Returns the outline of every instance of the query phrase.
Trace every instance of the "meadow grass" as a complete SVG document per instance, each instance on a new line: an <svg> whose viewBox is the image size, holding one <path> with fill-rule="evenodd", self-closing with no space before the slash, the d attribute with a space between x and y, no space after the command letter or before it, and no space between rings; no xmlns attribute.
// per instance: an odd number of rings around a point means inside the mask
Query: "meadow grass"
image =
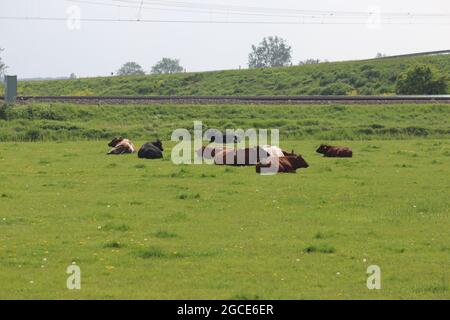
<svg viewBox="0 0 450 320"><path fill-rule="evenodd" d="M0 106L0 141L52 141L75 140L103 140L122 135L132 139L143 140L159 138L169 140L174 129L183 128L193 131L193 120L201 120L205 130L209 128L225 129L252 128L279 129L282 139L355 140L429 138L444 138L450 135L450 104L354 105L339 104L329 105L153 105L81 105L61 103L31 103L14 106Z"/></svg>
<svg viewBox="0 0 450 320"><path fill-rule="evenodd" d="M144 299L384 299L408 298L415 299L449 299L450 224L449 209L450 144L447 138L391 140L334 141L353 148L355 157L351 159L329 159L321 157L313 152L321 140L282 140L282 147L299 151L311 166L297 173L272 176L258 176L253 167L234 168L206 165L173 165L170 159L171 143L167 142L164 160L139 160L136 155L106 156L108 141L5 142L0 144L0 298L76 299L131 298ZM67 290L65 269L73 262L81 267L82 290ZM382 269L382 289L370 291L366 286L366 267L376 264ZM448 120L435 118L429 112L425 120L439 127Z"/></svg>
<svg viewBox="0 0 450 320"><path fill-rule="evenodd" d="M278 68L220 71L196 73L185 73L170 75L134 76L124 77L105 77L81 79L43 81L20 81L18 89L20 95L71 95L80 96L99 95L103 96L120 95L135 95L144 96L167 95L251 95L351 95L394 94L396 81L399 74L411 66L417 64L427 64L433 66L438 72L445 76L450 73L450 55L440 55L370 60L338 62Z"/></svg>
<svg viewBox="0 0 450 320"><path fill-rule="evenodd" d="M29 298L72 299L87 298L220 299L397 298L450 298L448 263L450 257L449 214L449 105L422 105L214 106L131 105L127 106L52 104L26 104L0 108L0 159L2 169L0 183L0 298ZM167 141L175 128L192 129L194 120L203 120L205 128L279 128L281 137L281 147L301 153L311 166L294 175L258 176L254 169L199 165L175 166L170 160L170 151L175 143ZM126 135L138 145L157 137L167 140L164 160L140 160L134 154L108 158L106 144L113 135ZM324 159L314 153L315 148L326 140L353 147L354 159ZM82 290L73 292L66 288L66 269L74 261L82 269ZM382 291L371 291L366 288L366 268L374 263L382 269Z"/></svg>

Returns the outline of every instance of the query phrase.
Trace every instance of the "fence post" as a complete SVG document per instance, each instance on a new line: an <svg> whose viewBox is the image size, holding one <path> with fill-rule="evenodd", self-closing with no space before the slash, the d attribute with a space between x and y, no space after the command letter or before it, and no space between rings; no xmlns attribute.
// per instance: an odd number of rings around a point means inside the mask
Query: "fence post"
<svg viewBox="0 0 450 320"><path fill-rule="evenodd" d="M15 76L5 75L4 88L4 98L6 103L11 104L15 103L16 102L17 92L17 76Z"/></svg>

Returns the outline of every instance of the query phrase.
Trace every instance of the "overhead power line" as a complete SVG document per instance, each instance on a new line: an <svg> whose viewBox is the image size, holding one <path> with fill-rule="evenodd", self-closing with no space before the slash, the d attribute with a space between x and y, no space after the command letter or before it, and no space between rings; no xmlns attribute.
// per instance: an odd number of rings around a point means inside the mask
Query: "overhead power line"
<svg viewBox="0 0 450 320"><path fill-rule="evenodd" d="M105 16L95 17L89 16L89 10L87 15L83 14L78 21L97 22L128 22L190 24L248 24L271 25L365 25L369 24L392 25L450 25L450 13L427 13L393 12L389 13L311 10L288 9L244 6L192 2L168 0L65 0L69 2L91 5L134 9L130 13L130 17L122 17L122 11L118 18ZM68 19L66 17L22 16L6 16L0 16L0 20L61 21ZM163 15L143 17L143 10L171 12L176 13L176 16ZM207 18L195 15L199 14L208 15ZM180 15L180 13L190 13L190 15Z"/></svg>
<svg viewBox="0 0 450 320"><path fill-rule="evenodd" d="M171 7L172 5L168 4L154 5L143 5L149 1L142 1L138 3L134 1L126 0L114 0L111 2L102 2L90 0L65 0L67 1L76 3L89 4L100 6L127 8L139 9L139 11L144 10L176 12L188 12L190 13L226 15L229 17L231 15L247 16L270 17L296 18L339 19L367 19L375 15L375 13L367 12L363 13L359 12L352 12L352 15L348 12L333 12L298 10L292 10L282 13L276 13L276 10L265 13L258 10L254 12L247 12L235 11L238 9L222 9L212 8L208 9L204 8L196 9L188 9L188 7L181 6ZM398 13L392 14L382 14L381 16L385 19L389 18L404 19L409 19L448 18L450 23L450 14L422 14Z"/></svg>
<svg viewBox="0 0 450 320"><path fill-rule="evenodd" d="M238 20L234 21L224 20L180 20L158 19L130 19L128 18L124 19L102 18L80 18L79 21L92 22L123 22L146 23L167 23L190 24L256 24L279 25L359 25L366 24L366 22L344 22L308 21L301 22L289 21L250 21ZM9 20L32 21L67 21L67 17L45 17L31 16L27 17L13 16L0 16L0 20ZM386 22L382 24L393 25L419 25L423 24L430 25L443 25L450 24L450 22L419 22L415 23L405 22Z"/></svg>
<svg viewBox="0 0 450 320"><path fill-rule="evenodd" d="M144 4L150 4L168 7L189 8L194 8L208 10L219 10L229 12L262 12L274 14L275 13L295 14L308 15L338 15L355 16L353 15L366 16L372 13L371 12L353 11L319 10L303 10L288 8L279 8L257 7L245 6L229 5L191 2L164 0L165 1L157 0L144 0ZM403 12L383 12L383 15L388 16L396 16L394 17L403 16L408 17L412 16L431 17L450 17L450 13L425 13ZM114 3L128 3L137 4L138 2L131 0L109 0Z"/></svg>

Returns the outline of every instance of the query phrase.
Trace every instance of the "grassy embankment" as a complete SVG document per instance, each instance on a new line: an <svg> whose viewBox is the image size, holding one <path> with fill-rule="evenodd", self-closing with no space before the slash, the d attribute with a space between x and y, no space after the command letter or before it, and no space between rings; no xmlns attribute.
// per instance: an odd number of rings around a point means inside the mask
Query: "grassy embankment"
<svg viewBox="0 0 450 320"><path fill-rule="evenodd" d="M395 83L399 74L410 66L419 63L432 65L440 72L445 75L450 74L450 54L449 55L431 56L396 58L376 60L351 61L268 69L260 69L191 73L170 75L131 77L110 77L68 80L19 82L19 95L77 95L81 96L96 95L104 96L113 95L238 95L354 95L394 94L395 90Z"/></svg>
<svg viewBox="0 0 450 320"><path fill-rule="evenodd" d="M450 106L445 104L415 105L317 105L301 106L215 105L211 106L157 105L131 105L127 106L109 105L76 105L57 103L43 103L41 104L18 105L13 107L0 107L0 141L37 141L60 140L105 140L117 135L123 135L136 140L148 140L158 137L165 140L169 140L173 130L177 128L193 129L193 120L202 120L205 128L216 128L220 129L231 128L279 128L282 139L347 140L429 138L448 138L450 131Z"/></svg>

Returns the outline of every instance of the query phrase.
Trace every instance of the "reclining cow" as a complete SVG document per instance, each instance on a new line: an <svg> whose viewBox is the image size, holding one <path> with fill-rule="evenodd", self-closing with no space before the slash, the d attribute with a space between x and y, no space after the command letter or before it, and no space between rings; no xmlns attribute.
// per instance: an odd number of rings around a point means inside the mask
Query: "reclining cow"
<svg viewBox="0 0 450 320"><path fill-rule="evenodd" d="M270 155L270 157L274 157L293 156L297 156L293 149L291 152L290 152L283 150L280 148L276 146L266 145L260 146Z"/></svg>
<svg viewBox="0 0 450 320"><path fill-rule="evenodd" d="M270 157L280 157L284 156L284 153L282 149L276 146L266 145L262 145L261 148L268 153Z"/></svg>
<svg viewBox="0 0 450 320"><path fill-rule="evenodd" d="M268 153L261 147L257 146L257 147L237 149L226 149L215 154L214 163L217 165L246 166L251 166L256 164L263 159L270 157L269 153Z"/></svg>
<svg viewBox="0 0 450 320"><path fill-rule="evenodd" d="M151 159L159 159L163 158L163 154L162 153L164 150L162 144L162 143L159 139L154 142L145 143L140 149L138 153L138 157L140 158Z"/></svg>
<svg viewBox="0 0 450 320"><path fill-rule="evenodd" d="M259 173L273 174L278 173L296 173L296 170L300 168L308 168L309 166L307 162L299 155L294 156L272 157L263 160L257 163L256 168L256 172ZM262 170L263 167L266 170Z"/></svg>
<svg viewBox="0 0 450 320"><path fill-rule="evenodd" d="M343 158L348 157L352 157L353 154L351 149L349 147L345 147L331 146L322 144L316 151L316 152L324 155L324 157L339 157Z"/></svg>
<svg viewBox="0 0 450 320"><path fill-rule="evenodd" d="M122 137L115 137L108 145L108 146L113 148L106 154L109 155L116 155L127 154L136 152L136 149L133 143L128 139L126 139Z"/></svg>
<svg viewBox="0 0 450 320"><path fill-rule="evenodd" d="M219 147L208 147L202 146L201 148L197 150L197 155L199 158L210 159L214 159L215 155L220 152L227 150L233 150L233 148Z"/></svg>

